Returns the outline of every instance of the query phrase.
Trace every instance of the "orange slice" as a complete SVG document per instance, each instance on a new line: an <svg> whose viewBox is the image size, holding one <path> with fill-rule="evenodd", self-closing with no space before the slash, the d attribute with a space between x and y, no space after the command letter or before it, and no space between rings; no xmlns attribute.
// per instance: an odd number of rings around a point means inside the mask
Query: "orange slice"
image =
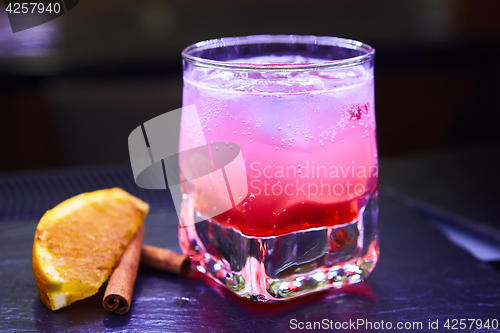
<svg viewBox="0 0 500 333"><path fill-rule="evenodd" d="M45 213L39 222L35 233L32 257L33 273L38 292L43 303L51 310L55 310L65 307L78 300L91 296L97 292L103 283L107 280L113 269L117 264L123 252L144 220L149 210L148 204L118 188L112 188L78 195L63 202Z"/></svg>

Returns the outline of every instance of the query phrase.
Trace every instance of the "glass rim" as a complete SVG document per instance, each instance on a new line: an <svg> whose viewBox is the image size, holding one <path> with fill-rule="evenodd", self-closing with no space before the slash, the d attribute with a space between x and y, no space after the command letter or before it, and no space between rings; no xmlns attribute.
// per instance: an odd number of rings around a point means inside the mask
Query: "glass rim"
<svg viewBox="0 0 500 333"><path fill-rule="evenodd" d="M283 35L250 35L252 36L234 37L227 37L207 40L198 42L187 47L182 52L182 58L189 62L202 67L217 69L223 69L237 71L253 71L266 72L301 71L327 69L347 67L364 63L372 59L375 54L375 49L369 45L356 40L336 37L323 36ZM240 62L237 63L224 61L214 60L193 56L192 52L238 45L261 44L265 43L270 44L274 43L287 44L311 44L342 47L347 49L364 51L365 53L358 56L335 60L317 62L292 64L288 63L264 64L259 64Z"/></svg>

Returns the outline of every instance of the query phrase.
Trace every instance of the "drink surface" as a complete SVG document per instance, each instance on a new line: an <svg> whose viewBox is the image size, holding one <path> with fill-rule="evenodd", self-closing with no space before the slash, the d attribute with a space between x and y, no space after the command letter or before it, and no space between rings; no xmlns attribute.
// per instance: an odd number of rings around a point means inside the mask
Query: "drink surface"
<svg viewBox="0 0 500 333"><path fill-rule="evenodd" d="M240 203L228 211L210 219L217 223L231 227L246 235L263 237L279 235L295 231L344 224L356 220L371 194L378 188L378 169L375 126L373 76L372 68L357 66L301 72L246 72L192 67L184 73L183 106L196 105L206 142L226 142L229 146L233 143L239 145L244 160L247 178L235 181L247 182L248 194ZM193 198L196 213L206 217L216 202L202 201L198 195L204 189L184 186L183 191ZM254 58L232 62L273 63L306 63L319 61L300 57L287 56ZM190 131L189 119L182 119L180 151L196 146L199 137ZM209 145L210 149L220 149L216 146Z"/></svg>

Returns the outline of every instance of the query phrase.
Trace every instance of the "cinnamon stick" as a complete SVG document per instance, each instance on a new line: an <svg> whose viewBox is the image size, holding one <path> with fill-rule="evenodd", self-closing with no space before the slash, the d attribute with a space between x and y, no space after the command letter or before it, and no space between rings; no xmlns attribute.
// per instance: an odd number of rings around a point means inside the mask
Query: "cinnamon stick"
<svg viewBox="0 0 500 333"><path fill-rule="evenodd" d="M104 298L102 303L104 308L117 314L124 314L129 311L133 292L141 255L141 247L143 242L144 230L144 225L141 225L137 231L134 237L127 247L122 256L118 265L115 269L110 278L107 286Z"/></svg>
<svg viewBox="0 0 500 333"><path fill-rule="evenodd" d="M141 264L160 270L169 272L185 277L189 275L190 271L190 260L188 256L177 253L170 250L148 245L143 245L141 252Z"/></svg>

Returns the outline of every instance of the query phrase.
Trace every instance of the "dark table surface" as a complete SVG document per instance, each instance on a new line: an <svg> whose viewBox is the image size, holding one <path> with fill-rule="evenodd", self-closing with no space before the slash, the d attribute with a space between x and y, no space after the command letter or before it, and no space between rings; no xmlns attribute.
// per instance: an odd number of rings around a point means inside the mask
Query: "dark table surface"
<svg viewBox="0 0 500 333"><path fill-rule="evenodd" d="M0 223L0 282L0 330L15 331L120 331L215 332L261 332L292 331L289 321L321 321L325 319L340 322L362 319L374 322L421 322L426 329L429 322L438 320L442 331L447 319L500 319L500 274L487 264L480 263L463 250L453 245L442 235L412 210L382 193L380 197L380 217L381 257L376 269L366 282L341 290L332 290L283 304L257 304L239 299L220 287L200 276L186 279L141 267L138 277L131 310L124 316L109 314L101 305L103 292L56 312L49 311L39 299L33 279L31 267L31 250L36 221ZM145 239L146 243L178 250L176 216L173 210L159 210L148 216ZM493 330L474 330L487 332Z"/></svg>
<svg viewBox="0 0 500 333"><path fill-rule="evenodd" d="M500 194L498 190L500 186L500 177L497 176L500 169L500 141L492 141L484 143L452 148L430 153L390 159L382 159L380 168L381 172L381 184L387 186L396 191L395 195L405 203L422 212L468 230L494 242L500 243Z"/></svg>
<svg viewBox="0 0 500 333"><path fill-rule="evenodd" d="M466 329L456 326L456 331L492 332L500 329L479 329L471 324L473 319L500 321L500 272L488 264L479 262L468 253L451 243L437 230L430 225L426 217L400 199L391 188L381 186L379 225L380 229L381 253L379 263L367 281L341 290L332 290L281 304L258 304L242 300L200 275L185 279L143 267L139 271L131 311L123 316L110 314L101 307L103 292L56 312L50 311L40 302L32 276L31 257L33 237L40 212L77 193L118 185L152 203L152 211L146 222L145 243L178 250L176 215L166 191L147 191L136 188L133 183L128 165L40 172L25 174L8 174L0 176L0 322L0 331L104 331L213 332L262 332L301 331L292 327L291 320L299 322L315 322L325 320L332 324L359 320L392 323L394 332L398 322L423 324L421 330L416 326L407 331L429 331L429 323L438 321L439 329L433 331L448 331L444 326L447 320L465 319ZM346 331L368 331L363 325L354 330L351 325Z"/></svg>

